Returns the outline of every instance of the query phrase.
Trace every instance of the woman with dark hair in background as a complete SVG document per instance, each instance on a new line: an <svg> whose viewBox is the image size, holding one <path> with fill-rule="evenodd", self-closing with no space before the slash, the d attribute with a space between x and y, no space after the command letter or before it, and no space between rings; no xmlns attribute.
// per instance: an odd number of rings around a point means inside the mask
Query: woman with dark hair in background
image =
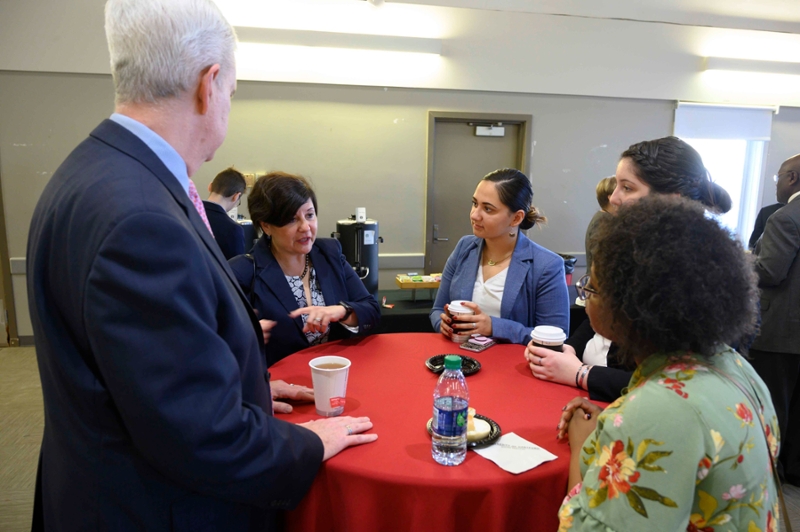
<svg viewBox="0 0 800 532"><path fill-rule="evenodd" d="M614 209L652 194L669 195L678 195L698 202L714 213L724 213L731 209L731 199L727 192L711 180L698 152L685 142L675 137L665 137L632 145L622 153L616 172L616 186L608 201ZM580 325L565 344L563 354L528 344L525 355L533 375L539 378L588 390L592 399L609 402L616 399L630 380L633 370L616 356L617 346L598 341L590 326L585 323ZM598 343L607 348L607 356L597 356ZM585 277L577 283L587 282Z"/></svg>
<svg viewBox="0 0 800 532"><path fill-rule="evenodd" d="M562 257L529 240L521 231L545 222L546 218L532 205L533 191L529 178L516 169L501 169L488 174L479 182L473 197L470 217L474 235L462 237L447 261L430 318L434 329L449 338L454 334L476 333L503 341L524 344L530 340L530 333L537 324L555 326L569 332L569 304ZM445 312L449 302L454 300L469 300L466 305L476 313L460 321L450 318Z"/></svg>
<svg viewBox="0 0 800 532"><path fill-rule="evenodd" d="M334 239L317 239L317 206L316 195L308 182L302 177L280 172L274 172L258 178L248 197L248 208L254 224L263 233L249 255L232 258L230 264L243 290L249 297L260 318L275 321L266 351L268 365L306 347L372 330L379 322L380 312L377 302L354 272L342 253L340 243Z"/></svg>
<svg viewBox="0 0 800 532"><path fill-rule="evenodd" d="M638 364L625 394L604 410L579 396L566 405L558 426L558 438L568 437L571 453L568 496L559 513L560 531L575 530L778 530L780 486L773 464L779 449L778 425L768 389L749 363L728 345L755 329L757 293L755 275L742 246L717 222L708 218L699 203L670 195L652 194L646 199L621 207L616 215L601 221L594 245L594 263L589 281L583 287L592 328L618 345L622 357Z"/></svg>
<svg viewBox="0 0 800 532"><path fill-rule="evenodd" d="M612 205L619 206L647 195L651 192L663 194L675 194L699 202L716 215L729 211L732 205L730 195L721 187L712 181L699 153L687 143L673 136L633 144L622 155L616 171L617 186L610 199Z"/></svg>

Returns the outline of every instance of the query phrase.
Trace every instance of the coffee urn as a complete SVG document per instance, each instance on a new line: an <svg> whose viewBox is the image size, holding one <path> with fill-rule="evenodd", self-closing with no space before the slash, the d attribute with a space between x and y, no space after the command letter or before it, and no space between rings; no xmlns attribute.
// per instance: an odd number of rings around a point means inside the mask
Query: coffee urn
<svg viewBox="0 0 800 532"><path fill-rule="evenodd" d="M365 208L357 208L356 213L348 219L337 221L336 231L330 235L340 241L345 257L365 286L368 292L377 298L378 284L378 244L384 242L378 233L378 221L371 219L366 219Z"/></svg>

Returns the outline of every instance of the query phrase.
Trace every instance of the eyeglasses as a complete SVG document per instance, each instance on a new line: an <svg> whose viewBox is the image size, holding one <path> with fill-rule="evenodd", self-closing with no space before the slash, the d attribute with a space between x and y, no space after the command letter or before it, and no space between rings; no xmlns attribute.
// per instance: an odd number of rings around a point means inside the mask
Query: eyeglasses
<svg viewBox="0 0 800 532"><path fill-rule="evenodd" d="M599 292L593 288L590 287L590 276L587 274L580 278L576 283L576 288L578 296L581 300L585 300L589 299L593 295L599 295Z"/></svg>
<svg viewBox="0 0 800 532"><path fill-rule="evenodd" d="M773 175L773 179L775 183L778 183L779 180L782 175L785 175L790 173L793 171L788 171L786 172L780 173Z"/></svg>

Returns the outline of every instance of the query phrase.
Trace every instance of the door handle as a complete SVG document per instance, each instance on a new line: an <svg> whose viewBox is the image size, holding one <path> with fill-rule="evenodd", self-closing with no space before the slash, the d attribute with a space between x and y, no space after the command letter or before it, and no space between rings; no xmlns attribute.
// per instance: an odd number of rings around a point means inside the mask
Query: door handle
<svg viewBox="0 0 800 532"><path fill-rule="evenodd" d="M434 224L433 227L433 241L436 242L445 242L449 241L449 238L445 237L438 237L438 234L439 228L438 224Z"/></svg>

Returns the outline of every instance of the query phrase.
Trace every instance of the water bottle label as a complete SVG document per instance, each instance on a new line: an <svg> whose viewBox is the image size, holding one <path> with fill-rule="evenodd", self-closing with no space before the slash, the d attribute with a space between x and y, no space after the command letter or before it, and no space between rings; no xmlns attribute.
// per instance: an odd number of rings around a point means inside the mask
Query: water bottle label
<svg viewBox="0 0 800 532"><path fill-rule="evenodd" d="M467 428L467 419L468 413L466 408L454 410L442 410L434 406L433 415L432 429L436 434L446 437L455 437L465 435Z"/></svg>

